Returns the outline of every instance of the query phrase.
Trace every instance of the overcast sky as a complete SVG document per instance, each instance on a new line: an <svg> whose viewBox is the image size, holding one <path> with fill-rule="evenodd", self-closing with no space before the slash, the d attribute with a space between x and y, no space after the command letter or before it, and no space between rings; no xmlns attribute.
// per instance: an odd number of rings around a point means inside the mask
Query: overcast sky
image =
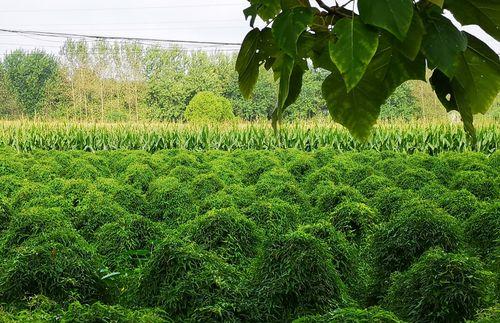
<svg viewBox="0 0 500 323"><path fill-rule="evenodd" d="M149 38L227 42L240 42L249 29L248 23L244 21L242 10L248 5L248 1L240 0L82 0L25 0L9 1L3 0L1 5L0 14L0 29L33 30L111 36L119 36ZM41 48L54 53L58 52L63 40L38 36L20 36L0 32L0 55L20 47L27 49ZM473 27L468 30L482 37L499 54L500 44L490 37L486 37L478 28Z"/></svg>

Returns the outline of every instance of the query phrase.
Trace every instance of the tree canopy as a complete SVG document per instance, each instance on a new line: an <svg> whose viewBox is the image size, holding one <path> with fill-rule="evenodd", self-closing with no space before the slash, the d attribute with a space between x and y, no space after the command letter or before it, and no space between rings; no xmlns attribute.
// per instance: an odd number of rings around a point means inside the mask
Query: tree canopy
<svg viewBox="0 0 500 323"><path fill-rule="evenodd" d="M429 80L438 98L448 111L455 110L459 112L469 135L475 140L473 115L486 112L493 103L500 90L500 63L498 55L484 43L472 35L459 29L444 14L449 10L462 25L477 25L494 38L500 41L500 2L496 0L351 0L339 5L337 1L307 0L249 0L250 6L243 11L253 29L245 36L236 64L239 80L240 89L244 97L249 98L257 82L260 66L273 71L275 79L279 81L278 102L273 114L273 125L280 121L286 108L296 101L301 91L303 76L309 65L329 71L329 75L323 81L322 92L332 118L349 129L352 135L360 139L366 139L380 115L380 108L398 86L408 80L426 80L426 68L433 71ZM268 24L263 28L255 28L257 16Z"/></svg>

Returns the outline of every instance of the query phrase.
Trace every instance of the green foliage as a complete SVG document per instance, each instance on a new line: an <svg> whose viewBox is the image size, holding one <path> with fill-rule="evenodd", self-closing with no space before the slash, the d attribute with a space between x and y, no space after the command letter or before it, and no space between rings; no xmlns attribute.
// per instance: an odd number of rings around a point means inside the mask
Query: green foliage
<svg viewBox="0 0 500 323"><path fill-rule="evenodd" d="M255 256L261 239L260 233L255 223L239 213L236 209L232 208L225 208L227 209L213 210L202 216L199 216L185 225L180 231L182 236L194 242L202 248L215 253L228 263L237 264Z"/></svg>
<svg viewBox="0 0 500 323"><path fill-rule="evenodd" d="M32 238L21 245L2 262L0 273L0 297L5 300L14 301L20 301L26 296L40 294L45 295L56 301L63 303L75 300L88 301L99 299L106 299L106 290L103 282L98 274L98 264L93 250L83 238L74 231L69 229L53 229L51 231Z"/></svg>
<svg viewBox="0 0 500 323"><path fill-rule="evenodd" d="M234 284L232 271L221 260L197 246L169 236L156 248L141 274L137 291L137 299L144 305L161 307L168 313L177 317L184 317L188 316L197 310L209 306L214 306L220 301L230 301Z"/></svg>
<svg viewBox="0 0 500 323"><path fill-rule="evenodd" d="M263 308L260 314L264 316L255 319L262 320L293 319L302 315L322 311L340 306L344 300L344 286L337 273L330 257L329 250L326 244L311 235L298 231L276 237L267 241L255 264L253 281L256 286L258 304Z"/></svg>
<svg viewBox="0 0 500 323"><path fill-rule="evenodd" d="M146 194L147 206L147 213L149 217L155 220L161 220L173 222L180 218L185 219L190 217L193 211L192 196L190 190L177 179L172 177L159 177L150 184L148 191Z"/></svg>
<svg viewBox="0 0 500 323"><path fill-rule="evenodd" d="M473 318L477 310L481 309L488 301L491 295L492 274L484 271L482 263L476 258L461 254L447 253L440 249L436 249L428 252L417 262L406 271L393 277L393 282L389 290L386 301L391 309L403 318L413 322L441 322L460 321Z"/></svg>
<svg viewBox="0 0 500 323"><path fill-rule="evenodd" d="M498 257L500 252L500 202L496 202L479 211L467 219L464 224L466 237L470 245L474 248L476 253L485 257L489 255L494 257Z"/></svg>
<svg viewBox="0 0 500 323"><path fill-rule="evenodd" d="M129 184L143 192L147 191L149 184L155 176L153 171L149 165L143 164L132 164L128 166L123 175L124 177L124 182Z"/></svg>
<svg viewBox="0 0 500 323"><path fill-rule="evenodd" d="M331 220L336 229L346 234L349 239L358 243L362 241L380 221L378 214L371 208L365 204L356 202L343 202L334 209L331 215L332 219Z"/></svg>
<svg viewBox="0 0 500 323"><path fill-rule="evenodd" d="M498 4L491 0L483 0L478 4L465 0L453 0L443 5L443 1L382 0L378 1L360 0L349 7L337 2L333 6L317 0L314 7L311 1L273 1L253 0L244 12L253 29L245 37L236 64L240 87L244 97L250 97L257 81L261 65L272 70L279 81L278 103L273 114L273 125L282 118L284 110L296 101L302 89L304 71L307 67L306 60L311 60L315 68L321 68L330 72L322 86L322 92L332 118L346 127L356 138L367 139L381 112L381 107L394 91L407 80L425 80L425 68L435 69L431 82L436 94L447 110L457 110L461 115L467 132L475 140L475 130L473 124L473 114L485 113L492 104L500 89L500 62L497 54L485 44L468 34L457 29L444 14L444 7L465 24L478 24L494 37L498 38ZM257 17L272 23L272 27L253 28ZM399 108L397 115L404 115L403 108Z"/></svg>
<svg viewBox="0 0 500 323"><path fill-rule="evenodd" d="M143 259L140 257L145 253L149 253L154 249L156 242L161 241L163 237L163 230L160 224L156 223L151 220L141 216L135 215L128 215L119 219L115 222L110 222L105 224L98 229L95 234L95 243L98 253L104 257L104 265L114 271L120 271L134 268L138 266Z"/></svg>
<svg viewBox="0 0 500 323"><path fill-rule="evenodd" d="M386 101L381 107L380 114L380 120L390 120L402 119L408 121L418 118L422 115L422 107L420 107L415 96L413 95L411 87L406 83L401 84L394 92Z"/></svg>
<svg viewBox="0 0 500 323"><path fill-rule="evenodd" d="M466 190L462 189L463 190L452 191L446 192L440 199L439 205L446 211L451 215L455 217L460 220L466 220L477 212L481 207L481 205L475 196Z"/></svg>
<svg viewBox="0 0 500 323"><path fill-rule="evenodd" d="M379 211L379 213L384 220L387 221L391 219L400 213L408 202L415 198L414 194L410 191L402 189L398 187L391 187L382 189L375 193L374 197L370 200L370 204Z"/></svg>
<svg viewBox="0 0 500 323"><path fill-rule="evenodd" d="M165 313L159 310L131 310L118 305L106 305L99 302L91 304L82 304L78 302L74 302L69 305L67 310L63 314L60 319L64 322L73 322L77 323L94 322L100 322L104 319L111 322L115 322L132 323L136 322L143 323L163 323L168 321L165 317Z"/></svg>
<svg viewBox="0 0 500 323"><path fill-rule="evenodd" d="M396 177L395 181L398 186L404 189L410 189L416 191L418 190L427 184L437 180L436 175L433 173L424 169L413 168L405 171Z"/></svg>
<svg viewBox="0 0 500 323"><path fill-rule="evenodd" d="M377 175L372 175L367 177L361 181L355 184L356 188L367 198L372 198L381 190L394 186L394 183L389 179L385 177Z"/></svg>
<svg viewBox="0 0 500 323"><path fill-rule="evenodd" d="M311 316L303 317L293 321L295 323L327 323L331 322L348 323L404 323L396 315L391 312L378 308L374 307L367 309L350 308L337 309L324 315Z"/></svg>
<svg viewBox="0 0 500 323"><path fill-rule="evenodd" d="M6 55L3 61L3 65L8 86L14 94L16 99L22 108L24 113L29 116L36 116L43 108L46 98L46 89L50 82L55 81L60 76L58 63L54 57L45 53L38 51L27 53L17 50L7 55Z"/></svg>
<svg viewBox="0 0 500 323"><path fill-rule="evenodd" d="M6 228L7 230L7 225L9 224L11 217L11 208L9 203L7 199L1 195L0 196L0 232L3 232Z"/></svg>
<svg viewBox="0 0 500 323"><path fill-rule="evenodd" d="M465 189L474 194L477 198L481 200L498 199L500 196L500 184L498 180L488 175L481 171L461 171L456 173L453 177L451 181L450 187L453 189Z"/></svg>
<svg viewBox="0 0 500 323"><path fill-rule="evenodd" d="M261 227L265 229L268 233L273 234L283 233L294 230L299 221L299 208L280 199L275 198L256 202L255 202L243 210L243 212L246 216L254 221Z"/></svg>
<svg viewBox="0 0 500 323"><path fill-rule="evenodd" d="M384 289L388 279L393 272L405 270L423 254L429 249L433 247L441 247L446 251L453 251L458 249L462 238L459 224L456 219L434 208L425 205L427 212L423 214L415 211L412 209L408 209L409 215L402 215L391 220L384 226L379 227L372 235L369 248L373 258L373 262L377 283Z"/></svg>
<svg viewBox="0 0 500 323"><path fill-rule="evenodd" d="M199 123L208 122L221 122L230 120L234 118L231 102L225 98L217 95L211 92L198 92L189 103L184 114L184 118L190 122L195 122Z"/></svg>
<svg viewBox="0 0 500 323"><path fill-rule="evenodd" d="M328 213L334 211L336 207L340 204L344 202L363 202L366 200L359 191L354 188L350 186L344 185L339 185L337 186L329 184L331 185L323 185L318 187L313 194L315 197L315 205L321 212Z"/></svg>

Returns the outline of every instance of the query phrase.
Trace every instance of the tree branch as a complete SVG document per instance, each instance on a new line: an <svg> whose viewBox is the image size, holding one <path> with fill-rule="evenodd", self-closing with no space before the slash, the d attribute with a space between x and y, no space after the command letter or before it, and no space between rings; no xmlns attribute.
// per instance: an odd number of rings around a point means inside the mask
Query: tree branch
<svg viewBox="0 0 500 323"><path fill-rule="evenodd" d="M321 8L325 10L330 14L334 14L335 12L333 8L331 7L330 7L321 0L316 0L316 1Z"/></svg>

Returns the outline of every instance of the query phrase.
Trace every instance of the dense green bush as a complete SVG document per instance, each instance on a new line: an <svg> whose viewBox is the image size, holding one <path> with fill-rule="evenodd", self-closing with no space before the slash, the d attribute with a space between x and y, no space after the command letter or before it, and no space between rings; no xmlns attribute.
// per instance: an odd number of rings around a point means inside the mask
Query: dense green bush
<svg viewBox="0 0 500 323"><path fill-rule="evenodd" d="M149 217L155 220L161 220L170 222L174 222L180 219L187 219L191 217L194 211L193 198L190 189L177 179L172 177L159 177L151 183L147 193L146 192L147 208L147 213Z"/></svg>
<svg viewBox="0 0 500 323"><path fill-rule="evenodd" d="M103 304L99 302L89 305L78 302L74 302L69 305L67 310L61 315L60 320L64 322L84 323L91 322L103 322L142 323L165 323L171 321L166 319L166 314L160 310L133 310L125 308L119 305L112 306Z"/></svg>
<svg viewBox="0 0 500 323"><path fill-rule="evenodd" d="M296 180L301 181L304 179L316 169L316 162L314 158L310 156L306 155L302 155L298 157L287 163L286 167L289 172L294 176Z"/></svg>
<svg viewBox="0 0 500 323"><path fill-rule="evenodd" d="M127 215L114 222L106 223L95 232L95 243L98 253L104 257L104 265L112 270L121 271L137 267L142 259L143 254L152 252L156 244L164 238L163 229L161 225L147 218L136 215Z"/></svg>
<svg viewBox="0 0 500 323"><path fill-rule="evenodd" d="M445 194L449 193L449 189L442 184L436 181L425 185L419 189L417 193L422 199L431 201L431 202L435 204L439 204L441 200L442 196L447 195Z"/></svg>
<svg viewBox="0 0 500 323"><path fill-rule="evenodd" d="M414 322L461 322L465 319L471 319L477 311L485 306L491 297L491 289L492 277L491 273L485 272L481 263L478 259L464 254L457 254L447 253L440 249L436 249L428 252L405 272L395 275L387 296L386 301L391 309L402 318Z"/></svg>
<svg viewBox="0 0 500 323"><path fill-rule="evenodd" d="M439 206L441 207L451 215L455 217L460 220L465 220L474 214L481 208L481 204L473 194L466 190L462 189L463 190L451 191L447 192L440 197Z"/></svg>
<svg viewBox="0 0 500 323"><path fill-rule="evenodd" d="M427 184L436 181L437 179L436 175L433 173L424 169L418 168L413 168L404 171L399 175L395 178L396 184L400 187L404 189L410 189L416 191L418 190Z"/></svg>
<svg viewBox="0 0 500 323"><path fill-rule="evenodd" d="M220 301L231 302L234 291L234 273L223 261L210 253L193 244L169 236L155 249L150 259L145 265L140 278L135 301L147 306L162 307L168 314L178 318L188 317L198 309L215 305Z"/></svg>
<svg viewBox="0 0 500 323"><path fill-rule="evenodd" d="M398 187L390 187L388 188L382 189L376 192L374 196L370 201L369 204L378 210L383 220L387 221L391 219L396 215L400 213L404 207L406 205L417 196L410 191L404 190Z"/></svg>
<svg viewBox="0 0 500 323"><path fill-rule="evenodd" d="M458 249L461 239L461 231L458 221L454 218L434 208L430 207L426 214L412 213L410 210L408 215L396 217L385 225L378 228L371 237L369 249L371 254L375 272L375 279L383 291L389 277L393 272L405 270L425 252L432 247L441 247L447 251L453 251Z"/></svg>
<svg viewBox="0 0 500 323"><path fill-rule="evenodd" d="M95 187L110 197L111 199L129 212L139 214L145 214L146 202L143 195L141 191L128 184L125 184L115 179L111 178L103 178L99 177L95 183Z"/></svg>
<svg viewBox="0 0 500 323"><path fill-rule="evenodd" d="M7 253L19 246L27 240L34 238L44 233L59 229L70 229L71 225L70 221L59 208L50 208L34 207L25 209L19 212L14 213L11 217L8 228L3 233L0 239L0 252L3 254Z"/></svg>
<svg viewBox="0 0 500 323"><path fill-rule="evenodd" d="M187 121L199 123L202 122L218 122L227 121L233 119L234 115L231 102L225 98L212 92L205 91L197 93L190 101L184 113L184 117Z"/></svg>
<svg viewBox="0 0 500 323"><path fill-rule="evenodd" d="M128 166L123 175L125 183L132 185L134 188L138 189L143 192L146 192L149 186L149 183L154 179L155 175L153 169L149 165L145 164L141 164L135 163L137 164L132 164Z"/></svg>
<svg viewBox="0 0 500 323"><path fill-rule="evenodd" d="M278 198L266 200L257 201L242 211L246 216L254 221L269 234L279 234L294 230L299 222L299 217L300 211L298 207L292 204L286 202Z"/></svg>
<svg viewBox="0 0 500 323"><path fill-rule="evenodd" d="M192 185L192 189L194 193L201 199L202 199L211 194L216 193L224 188L224 184L220 178L216 175L212 173L207 174L201 174L197 176L193 179Z"/></svg>
<svg viewBox="0 0 500 323"><path fill-rule="evenodd" d="M291 320L305 314L316 313L340 306L344 301L344 286L331 260L329 250L325 243L309 234L298 231L275 237L267 241L255 264L253 281L256 287L258 304L262 309L258 314L262 316L256 319L260 321Z"/></svg>
<svg viewBox="0 0 500 323"><path fill-rule="evenodd" d="M385 177L377 175L372 175L367 177L363 180L357 183L355 186L365 197L369 198L373 198L377 192L383 189L389 188L395 184L389 179Z"/></svg>
<svg viewBox="0 0 500 323"><path fill-rule="evenodd" d="M336 169L329 166L325 166L321 168L314 171L305 178L305 182L304 187L307 192L311 192L315 190L318 186L322 186L328 183L335 184L339 184L341 180L341 173Z"/></svg>
<svg viewBox="0 0 500 323"><path fill-rule="evenodd" d="M226 208L228 209L213 210L202 216L198 216L180 229L180 234L190 240L194 242L204 249L215 253L226 261L232 264L237 264L250 258L256 255L258 246L262 238L258 229L254 222L250 220L241 214L234 208Z"/></svg>
<svg viewBox="0 0 500 323"><path fill-rule="evenodd" d="M382 120L386 120L403 119L408 121L420 117L422 114L422 108L414 94L413 94L411 86L407 83L404 83L399 86L380 108L380 117Z"/></svg>
<svg viewBox="0 0 500 323"><path fill-rule="evenodd" d="M492 177L480 171L460 171L455 174L452 179L450 184L452 189L465 189L475 195L478 199L483 200L497 199L500 198L500 184L498 178Z"/></svg>
<svg viewBox="0 0 500 323"><path fill-rule="evenodd" d="M405 323L391 312L375 307L365 309L353 308L348 308L338 309L324 315L310 316L301 318L293 321L293 323L330 323L334 322L341 323Z"/></svg>
<svg viewBox="0 0 500 323"><path fill-rule="evenodd" d="M378 214L371 208L364 203L352 202L343 202L337 206L331 214L331 221L336 229L346 234L346 237L352 241L359 243L365 238L380 221Z"/></svg>
<svg viewBox="0 0 500 323"><path fill-rule="evenodd" d="M9 198L13 196L18 190L22 188L24 181L20 178L15 175L6 175L4 176L0 176L0 191L4 196Z"/></svg>
<svg viewBox="0 0 500 323"><path fill-rule="evenodd" d="M26 296L41 294L61 303L67 303L75 300L88 301L101 299L106 301L106 292L104 283L98 273L99 266L96 260L94 251L83 238L74 231L66 228L58 229L53 228L50 232L38 235L27 241L13 251L0 266L0 299L11 301L22 301Z"/></svg>
<svg viewBox="0 0 500 323"><path fill-rule="evenodd" d="M85 195L76 209L76 213L72 221L75 227L81 235L87 239L92 240L96 231L103 225L107 223L116 221L121 218L126 216L129 213L117 203L108 195L99 191L92 191Z"/></svg>
<svg viewBox="0 0 500 323"><path fill-rule="evenodd" d="M334 211L337 206L342 203L347 202L364 202L365 199L361 193L353 187L345 185L333 185L324 185L320 186L312 193L315 198L313 203L321 212L328 213Z"/></svg>
<svg viewBox="0 0 500 323"><path fill-rule="evenodd" d="M464 225L465 229L465 234L468 242L474 249L477 254L485 257L491 254L493 257L500 257L500 202L496 202L479 211L466 220Z"/></svg>
<svg viewBox="0 0 500 323"><path fill-rule="evenodd" d="M5 230L6 230L12 215L12 213L10 204L7 199L0 194L0 233L1 233Z"/></svg>
<svg viewBox="0 0 500 323"><path fill-rule="evenodd" d="M500 321L500 303L497 303L497 304L489 308L480 311L476 316L474 321L466 321L469 323L495 323Z"/></svg>

